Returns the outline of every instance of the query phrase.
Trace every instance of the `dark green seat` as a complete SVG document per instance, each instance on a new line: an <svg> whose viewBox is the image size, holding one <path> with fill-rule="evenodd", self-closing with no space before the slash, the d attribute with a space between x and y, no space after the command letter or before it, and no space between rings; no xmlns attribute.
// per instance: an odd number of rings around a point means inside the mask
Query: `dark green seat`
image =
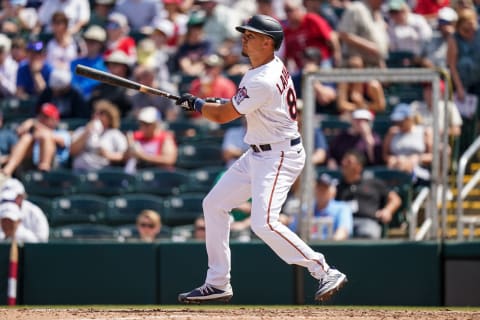
<svg viewBox="0 0 480 320"><path fill-rule="evenodd" d="M52 204L52 213L50 219L50 221L53 226L57 226L69 224L88 223L104 223L108 208L107 199L93 194L76 194L74 195L70 195L54 198Z"/></svg>
<svg viewBox="0 0 480 320"><path fill-rule="evenodd" d="M26 172L21 178L26 190L29 195L36 195L52 197L71 194L78 191L78 189L82 183L82 177L69 170L63 169L57 169L48 172L34 171Z"/></svg>
<svg viewBox="0 0 480 320"><path fill-rule="evenodd" d="M204 167L196 169L191 170L189 174L190 176L190 181L188 185L184 189L184 191L189 192L200 192L205 193L209 192L217 180L220 174L226 170L225 166L215 166L211 167Z"/></svg>
<svg viewBox="0 0 480 320"><path fill-rule="evenodd" d="M184 144L179 146L178 151L178 156L176 166L180 168L189 169L195 169L203 167L212 166L220 166L224 165L224 161L222 155L222 149L220 145L200 144Z"/></svg>
<svg viewBox="0 0 480 320"><path fill-rule="evenodd" d="M118 235L115 229L111 227L105 225L97 224L74 224L70 225L67 225L51 229L50 239L67 240L116 240Z"/></svg>
<svg viewBox="0 0 480 320"><path fill-rule="evenodd" d="M164 224L171 227L176 226L193 224L196 218L203 213L202 204L204 194L181 194L181 195L169 197L165 199L164 203L165 207L163 218Z"/></svg>
<svg viewBox="0 0 480 320"><path fill-rule="evenodd" d="M59 123L58 128L70 131L73 131L82 126L85 126L88 122L89 119L83 118L66 118L61 120Z"/></svg>
<svg viewBox="0 0 480 320"><path fill-rule="evenodd" d="M150 194L144 194L135 193L131 194L128 194L111 197L108 201L108 210L106 218L106 222L110 225L118 225L135 223L137 217L140 212L147 209L156 211L158 213L163 217L164 207L164 202L162 198L158 196Z"/></svg>
<svg viewBox="0 0 480 320"><path fill-rule="evenodd" d="M145 193L149 193L164 196L179 194L190 182L190 178L187 171L180 169L174 169L170 170L154 168L142 169L136 175L137 182L136 183L136 192Z"/></svg>
<svg viewBox="0 0 480 320"><path fill-rule="evenodd" d="M50 219L52 214L53 206L53 200L49 198L44 196L32 195L28 195L27 200L38 206L44 213L46 216L49 221Z"/></svg>
<svg viewBox="0 0 480 320"><path fill-rule="evenodd" d="M135 190L136 180L135 176L125 173L122 168L106 168L98 171L87 172L82 174L83 177L82 182L78 189L78 192L89 193L93 193L105 196L112 196L136 191Z"/></svg>
<svg viewBox="0 0 480 320"><path fill-rule="evenodd" d="M7 98L9 99L3 99L0 104L0 109L2 112L4 121L10 121L18 119L23 120L27 118L34 117L35 113L36 99L30 99Z"/></svg>
<svg viewBox="0 0 480 320"><path fill-rule="evenodd" d="M351 125L350 122L349 122L342 120L337 116L328 116L320 121L320 125L321 129L327 140L327 141L331 142L336 135L337 135L344 130L348 129Z"/></svg>

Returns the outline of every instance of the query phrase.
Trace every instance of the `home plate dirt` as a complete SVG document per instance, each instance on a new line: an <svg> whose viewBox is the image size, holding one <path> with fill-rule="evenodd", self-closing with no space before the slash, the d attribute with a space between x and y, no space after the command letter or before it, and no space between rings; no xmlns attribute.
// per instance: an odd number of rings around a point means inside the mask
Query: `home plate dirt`
<svg viewBox="0 0 480 320"><path fill-rule="evenodd" d="M354 320L453 320L480 320L480 311L471 311L453 310L446 308L439 310L435 309L417 310L396 308L392 310L376 308L362 308L358 307L352 308L312 306L304 307L288 307L284 306L274 307L227 307L223 308L218 306L209 307L201 306L202 307L156 308L110 308L106 307L92 308L83 307L79 308L0 308L0 320L109 320L113 319L124 320L234 320L279 320L283 319L294 320L310 319L333 320L347 319Z"/></svg>

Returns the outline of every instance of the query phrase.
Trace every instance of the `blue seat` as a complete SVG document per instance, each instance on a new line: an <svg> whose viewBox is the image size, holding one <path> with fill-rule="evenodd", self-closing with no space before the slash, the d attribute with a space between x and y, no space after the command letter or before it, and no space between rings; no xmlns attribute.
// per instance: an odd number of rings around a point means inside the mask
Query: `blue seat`
<svg viewBox="0 0 480 320"><path fill-rule="evenodd" d="M118 238L118 234L115 229L109 226L98 224L74 224L70 225L65 225L60 227L52 228L50 235L50 239L67 240L96 240L94 241L103 240L115 240Z"/></svg>
<svg viewBox="0 0 480 320"><path fill-rule="evenodd" d="M137 182L136 183L136 192L145 193L149 193L164 196L179 194L190 182L190 178L187 171L180 169L167 170L165 169L152 168L148 169L141 169L136 175Z"/></svg>
<svg viewBox="0 0 480 320"><path fill-rule="evenodd" d="M165 208L162 217L165 225L172 227L174 226L185 225L193 224L196 218L203 213L202 203L205 194L183 194L176 196L166 197L164 202Z"/></svg>
<svg viewBox="0 0 480 320"><path fill-rule="evenodd" d="M163 218L164 206L164 202L161 197L151 194L142 194L135 193L131 194L128 194L111 197L108 201L108 210L106 218L107 224L111 225L134 224L138 215L142 210L150 209L158 212Z"/></svg>
<svg viewBox="0 0 480 320"><path fill-rule="evenodd" d="M191 169L195 169L203 167L214 166L220 166L224 165L224 161L222 155L222 149L220 145L200 144L185 144L179 146L178 151L178 156L176 166L180 168Z"/></svg>
<svg viewBox="0 0 480 320"><path fill-rule="evenodd" d="M50 221L52 213L53 207L53 200L47 197L35 195L28 195L28 196L27 200L38 206L44 213L49 221Z"/></svg>
<svg viewBox="0 0 480 320"><path fill-rule="evenodd" d="M198 192L205 193L209 192L211 188L212 188L219 177L220 174L226 170L225 166L215 166L211 167L204 167L196 169L191 170L189 173L190 178L190 182L184 187L184 192Z"/></svg>
<svg viewBox="0 0 480 320"><path fill-rule="evenodd" d="M98 171L87 172L81 174L83 177L81 185L77 189L78 192L87 193L93 193L105 196L112 196L136 191L135 190L136 180L135 176L129 174L124 172L123 168L105 168Z"/></svg>
<svg viewBox="0 0 480 320"><path fill-rule="evenodd" d="M77 192L82 183L82 177L69 170L63 169L58 169L47 172L35 171L26 172L21 178L26 190L29 195L35 195L51 197L72 194Z"/></svg>

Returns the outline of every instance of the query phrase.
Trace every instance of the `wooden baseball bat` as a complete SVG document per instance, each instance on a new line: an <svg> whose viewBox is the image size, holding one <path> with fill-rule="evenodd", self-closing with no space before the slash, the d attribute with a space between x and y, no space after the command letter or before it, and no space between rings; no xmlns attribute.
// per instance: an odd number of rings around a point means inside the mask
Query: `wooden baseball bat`
<svg viewBox="0 0 480 320"><path fill-rule="evenodd" d="M77 65L75 69L75 73L79 75L87 77L105 83L115 86L123 87L135 90L145 93L162 96L171 99L176 100L180 99L180 97L158 89L149 86L143 85L137 82L96 69L88 67L84 65Z"/></svg>

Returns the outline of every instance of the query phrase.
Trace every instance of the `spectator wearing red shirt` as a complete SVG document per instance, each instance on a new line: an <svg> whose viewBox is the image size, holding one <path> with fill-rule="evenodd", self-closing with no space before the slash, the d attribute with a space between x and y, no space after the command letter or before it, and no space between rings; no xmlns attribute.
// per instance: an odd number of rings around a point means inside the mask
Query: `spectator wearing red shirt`
<svg viewBox="0 0 480 320"><path fill-rule="evenodd" d="M417 0L416 5L414 8L413 12L417 14L419 14L423 16L431 23L437 22L436 21L439 10L444 7L449 6L449 0Z"/></svg>
<svg viewBox="0 0 480 320"><path fill-rule="evenodd" d="M161 120L157 108L148 106L141 109L137 117L139 124L139 130L127 133L127 137L129 148L125 153L124 157L127 162L126 167L127 172L133 173L136 169L148 167L171 168L175 165L177 159L178 151L174 136L170 131L163 130L160 124Z"/></svg>
<svg viewBox="0 0 480 320"><path fill-rule="evenodd" d="M104 54L104 58L108 58L111 53L115 51L122 51L131 59L131 63L134 63L137 59L136 48L136 44L134 39L128 35L129 33L129 28L127 18L122 14L117 12L113 12L108 17L108 21L106 26L107 34L107 47Z"/></svg>
<svg viewBox="0 0 480 320"><path fill-rule="evenodd" d="M294 62L296 66L296 70L303 68L303 52L308 47L315 47L320 50L322 58L322 68L328 67L339 66L341 62L341 50L337 34L332 30L327 21L320 16L314 13L308 13L303 5L301 0L286 0L284 6L287 18L284 26L285 48L286 49L285 56L286 61L290 60Z"/></svg>

